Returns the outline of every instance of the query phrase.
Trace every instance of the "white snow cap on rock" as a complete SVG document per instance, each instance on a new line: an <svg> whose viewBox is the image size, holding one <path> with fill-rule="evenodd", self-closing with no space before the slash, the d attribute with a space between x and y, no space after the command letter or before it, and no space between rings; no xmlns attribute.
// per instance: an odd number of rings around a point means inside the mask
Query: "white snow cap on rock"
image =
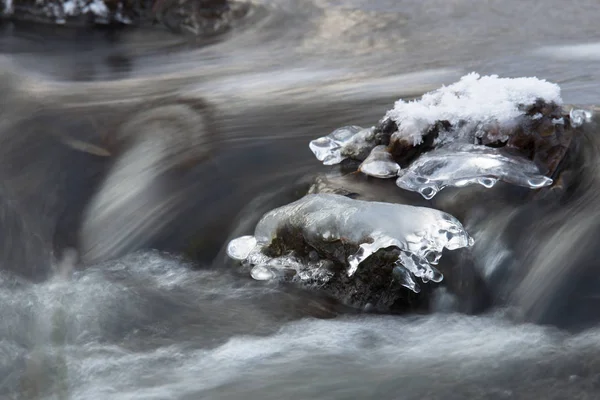
<svg viewBox="0 0 600 400"><path fill-rule="evenodd" d="M470 73L455 83L425 94L420 100L410 101L398 100L393 109L388 111L385 117L394 121L399 126L399 131L393 135L398 139L410 139L415 145L421 143L422 137L436 121L447 121L454 125L459 123L476 124L482 126L489 124L497 124L501 126L509 124L525 113L519 106L534 104L538 98L548 103L562 104L559 85L554 84L534 77L524 78L500 78L496 75L482 76L476 73Z"/></svg>

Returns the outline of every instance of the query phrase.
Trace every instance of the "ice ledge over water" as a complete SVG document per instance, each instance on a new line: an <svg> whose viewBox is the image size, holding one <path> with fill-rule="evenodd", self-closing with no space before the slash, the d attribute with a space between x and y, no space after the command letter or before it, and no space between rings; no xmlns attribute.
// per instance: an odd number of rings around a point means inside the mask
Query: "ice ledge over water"
<svg viewBox="0 0 600 400"><path fill-rule="evenodd" d="M423 282L443 280L442 274L434 267L441 257L443 249L453 250L473 245L473 241L456 218L444 212L428 208L378 202L367 202L331 194L306 195L296 202L271 211L264 215L257 225L253 236L245 236L232 240L227 247L227 253L231 258L243 261L251 269L251 275L257 280L267 280L284 277L288 271L299 280L318 280L327 281L334 273L331 267L332 262L344 262L347 275L352 277L365 261L381 250L394 250L395 266L389 280L396 279L402 285L416 292L421 291L415 279L420 277Z"/></svg>

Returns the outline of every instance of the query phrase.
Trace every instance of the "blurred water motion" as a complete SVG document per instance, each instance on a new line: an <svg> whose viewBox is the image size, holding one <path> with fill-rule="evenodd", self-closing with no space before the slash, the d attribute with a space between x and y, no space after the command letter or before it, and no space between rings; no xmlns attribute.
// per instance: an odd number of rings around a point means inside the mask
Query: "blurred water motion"
<svg viewBox="0 0 600 400"><path fill-rule="evenodd" d="M559 83L565 103L600 104L600 60L595 55L598 8L590 1L536 3L514 1L268 0L253 2L251 12L227 33L209 40L192 40L157 28L127 29L108 35L103 31L1 22L0 221L4 238L0 260L0 399L161 399L298 398L509 399L598 397L598 318L597 245L600 211L596 205L598 144L595 120L587 129L560 186L543 198L523 205L517 193L500 185L487 198L476 191L446 193L435 198L434 207L453 210L477 242L470 257L483 269L491 299L473 298L484 309L491 301L517 308L524 319L580 330L578 334L515 321L515 312L492 310L484 316L436 313L424 317L358 315L328 298L294 288L265 284L237 274L223 259L227 239L249 233L264 212L294 200L305 187L305 178L324 170L308 150L308 142L344 125L372 126L400 97L411 98L455 80L469 71L506 76L535 76ZM440 292L437 310L452 310L451 301Z"/></svg>

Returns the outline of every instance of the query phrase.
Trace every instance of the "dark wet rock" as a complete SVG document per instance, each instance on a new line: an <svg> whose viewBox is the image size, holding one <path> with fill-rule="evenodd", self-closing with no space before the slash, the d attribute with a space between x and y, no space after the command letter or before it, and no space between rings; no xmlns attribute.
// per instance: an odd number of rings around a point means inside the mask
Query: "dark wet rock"
<svg viewBox="0 0 600 400"><path fill-rule="evenodd" d="M96 24L105 25L154 25L157 21L172 31L178 33L188 33L198 36L208 36L224 32L229 29L235 21L245 16L249 12L250 5L246 2L227 0L189 0L183 1L171 0L25 0L24 1L2 2L2 13L5 18L20 21L27 21L58 24L72 26L88 26Z"/></svg>

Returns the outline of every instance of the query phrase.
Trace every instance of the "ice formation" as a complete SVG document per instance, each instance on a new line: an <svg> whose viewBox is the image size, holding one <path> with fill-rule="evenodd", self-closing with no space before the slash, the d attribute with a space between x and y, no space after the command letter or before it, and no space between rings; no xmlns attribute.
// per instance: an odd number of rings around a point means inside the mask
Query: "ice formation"
<svg viewBox="0 0 600 400"><path fill-rule="evenodd" d="M309 147L319 161L322 161L324 165L331 165L338 164L348 158L363 160L368 156L371 149L377 145L376 137L373 128L365 129L359 126L347 126L335 130L330 134L324 137L316 139L310 142Z"/></svg>
<svg viewBox="0 0 600 400"><path fill-rule="evenodd" d="M394 273L395 277L401 276L400 283L415 292L421 290L413 277L421 278L423 282L431 281L440 282L443 275L433 266L438 263L443 249L452 250L473 245L473 241L456 218L446 213L433 209L388 203L360 201L333 194L317 194L306 196L295 202L271 211L263 216L255 228L254 241L247 236L235 239L228 244L228 255L236 260L248 255L243 261L252 268L252 276L256 279L271 279L281 275L288 269L294 270L300 279L315 279L316 274L327 280L332 274L327 267L328 262L341 261L346 264L348 276L353 276L361 264L371 256L383 249L394 249L398 251L396 266L403 269ZM303 262L302 257L298 252L307 246L313 249L308 256L309 262ZM344 247L352 248L354 253L341 260L338 255L344 254ZM273 247L286 250L273 256Z"/></svg>
<svg viewBox="0 0 600 400"><path fill-rule="evenodd" d="M310 147L319 160L328 165L337 164L347 158L362 161L359 171L367 175L379 178L390 178L398 176L397 183L400 188L419 192L428 199L447 186L464 186L477 183L487 187L493 186L498 180L535 189L552 184L552 180L542 175L533 160L535 154L527 154L528 159L494 148L505 146L517 150L540 152L542 161L540 167L546 172L552 172L568 147L570 133L565 131L566 119L572 128L590 120L590 112L574 109L568 116L563 113L559 85L535 78L500 78L495 75L482 77L472 72L453 84L423 95L421 99L409 102L398 100L393 109L388 111L378 127L364 129L355 126L340 128L329 135L312 141Z"/></svg>
<svg viewBox="0 0 600 400"><path fill-rule="evenodd" d="M400 170L400 166L395 162L391 154L387 151L386 146L381 145L375 147L359 167L359 171L367 175L379 178L391 178L397 176Z"/></svg>
<svg viewBox="0 0 600 400"><path fill-rule="evenodd" d="M439 191L448 186L460 187L475 183L491 188L499 180L516 185L535 189L553 184L552 179L539 174L538 168L533 161L520 157L506 155L502 150L483 146L459 143L454 143L423 154L418 158L406 169L399 172L399 176L396 182L399 187L406 190L419 192L425 199L431 199Z"/></svg>

